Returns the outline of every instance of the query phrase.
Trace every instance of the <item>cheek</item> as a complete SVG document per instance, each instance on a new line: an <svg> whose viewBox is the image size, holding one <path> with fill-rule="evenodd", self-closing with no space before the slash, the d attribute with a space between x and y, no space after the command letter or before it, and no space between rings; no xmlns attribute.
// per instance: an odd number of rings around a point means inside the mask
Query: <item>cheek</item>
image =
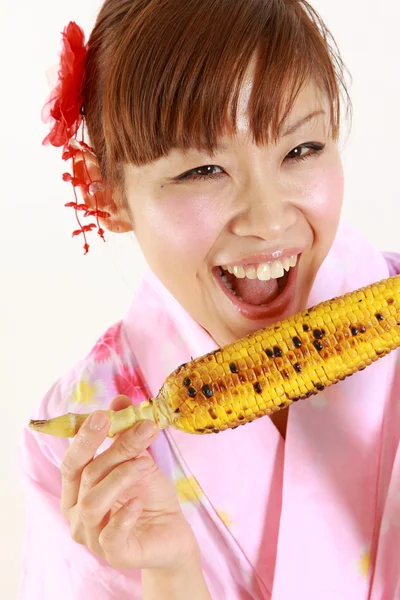
<svg viewBox="0 0 400 600"><path fill-rule="evenodd" d="M221 212L218 208L219 204L215 197L211 202L209 197L199 196L201 195L182 198L177 197L168 199L146 207L141 213L137 226L136 232L142 248L164 264L171 261L175 264L177 259L182 263L201 263L217 239L223 226Z"/></svg>
<svg viewBox="0 0 400 600"><path fill-rule="evenodd" d="M332 233L336 231L337 224L340 217L343 199L344 183L344 177L342 165L340 163L327 167L323 172L319 171L309 183L309 187L307 191L307 206L306 210L309 219L316 230Z"/></svg>

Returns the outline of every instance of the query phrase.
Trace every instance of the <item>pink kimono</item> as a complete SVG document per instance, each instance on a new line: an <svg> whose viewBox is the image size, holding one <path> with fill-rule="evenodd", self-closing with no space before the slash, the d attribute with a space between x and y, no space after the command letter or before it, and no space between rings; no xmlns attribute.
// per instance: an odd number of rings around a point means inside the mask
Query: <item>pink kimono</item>
<svg viewBox="0 0 400 600"><path fill-rule="evenodd" d="M269 418L262 418L244 427L217 435L193 436L172 429L163 431L151 449L157 464L174 480L184 513L194 530L201 550L205 577L213 600L400 600L400 353L394 352L362 372L289 409L287 437L285 442ZM106 409L109 401L120 392L130 396L135 404L157 393L167 375L180 364L217 348L214 341L182 308L151 272L147 272L126 317L107 331L86 358L53 386L31 418L46 419L71 411L85 413L99 408ZM36 434L25 428L20 448L19 467L27 497L27 528L19 600L137 600L141 598L140 572L117 570L71 539L69 525L59 511L61 486L60 465L71 440ZM334 297L400 272L400 255L382 255L354 230L342 224L332 248L317 277L308 305ZM100 451L112 445L108 438Z"/></svg>

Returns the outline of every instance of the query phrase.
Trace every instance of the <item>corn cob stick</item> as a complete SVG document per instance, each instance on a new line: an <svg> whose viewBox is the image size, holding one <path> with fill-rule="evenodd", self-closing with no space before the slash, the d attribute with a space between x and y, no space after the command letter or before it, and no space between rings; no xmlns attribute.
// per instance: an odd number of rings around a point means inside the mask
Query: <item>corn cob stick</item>
<svg viewBox="0 0 400 600"><path fill-rule="evenodd" d="M269 415L310 396L366 367L400 346L400 275L398 275L316 306L179 367L166 380L157 397L119 411L108 411L111 418L110 437L129 428L137 421L147 419L155 421L160 428L172 427L193 434L216 433L245 424L265 415ZM30 429L60 437L73 437L88 415L69 414L46 421L31 421Z"/></svg>

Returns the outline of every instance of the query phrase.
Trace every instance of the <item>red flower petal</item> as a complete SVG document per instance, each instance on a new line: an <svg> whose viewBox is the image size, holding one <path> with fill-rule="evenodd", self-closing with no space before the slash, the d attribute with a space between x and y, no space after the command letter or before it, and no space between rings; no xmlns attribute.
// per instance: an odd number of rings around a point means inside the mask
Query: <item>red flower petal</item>
<svg viewBox="0 0 400 600"><path fill-rule="evenodd" d="M113 355L113 354L122 358L123 348L120 335L122 323L120 322L108 329L98 341L92 350L91 356L96 363L104 363L110 359Z"/></svg>
<svg viewBox="0 0 400 600"><path fill-rule="evenodd" d="M83 102L82 93L84 81L87 50L84 40L84 32L76 23L72 22L63 30L63 45L60 57L60 65L58 82L43 110L42 117L45 122L53 121L53 126L50 132L43 142L45 144L49 143L57 147L65 146L78 130L82 121L81 108Z"/></svg>
<svg viewBox="0 0 400 600"><path fill-rule="evenodd" d="M83 231L85 232L89 232L93 229L96 228L96 225L92 223L93 224L84 225L82 228Z"/></svg>
<svg viewBox="0 0 400 600"><path fill-rule="evenodd" d="M127 395L132 400L140 401L145 393L144 390L147 389L144 378L138 365L134 369L128 365L123 365L119 373L114 375L114 383L117 394Z"/></svg>

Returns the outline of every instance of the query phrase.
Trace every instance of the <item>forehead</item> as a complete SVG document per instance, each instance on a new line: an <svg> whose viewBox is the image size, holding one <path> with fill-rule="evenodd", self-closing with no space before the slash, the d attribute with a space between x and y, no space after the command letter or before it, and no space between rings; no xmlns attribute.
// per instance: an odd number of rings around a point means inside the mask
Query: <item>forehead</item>
<svg viewBox="0 0 400 600"><path fill-rule="evenodd" d="M285 128L290 128L293 123L310 113L320 110L324 110L328 115L330 105L328 96L317 84L312 78L304 84L290 108L290 111L285 121ZM237 128L239 134L251 134L250 117L250 105L254 84L254 72L255 64L253 60L249 66L240 89L237 111ZM232 135L232 129L228 121L226 127L226 133ZM264 95L268 96L267 88Z"/></svg>

